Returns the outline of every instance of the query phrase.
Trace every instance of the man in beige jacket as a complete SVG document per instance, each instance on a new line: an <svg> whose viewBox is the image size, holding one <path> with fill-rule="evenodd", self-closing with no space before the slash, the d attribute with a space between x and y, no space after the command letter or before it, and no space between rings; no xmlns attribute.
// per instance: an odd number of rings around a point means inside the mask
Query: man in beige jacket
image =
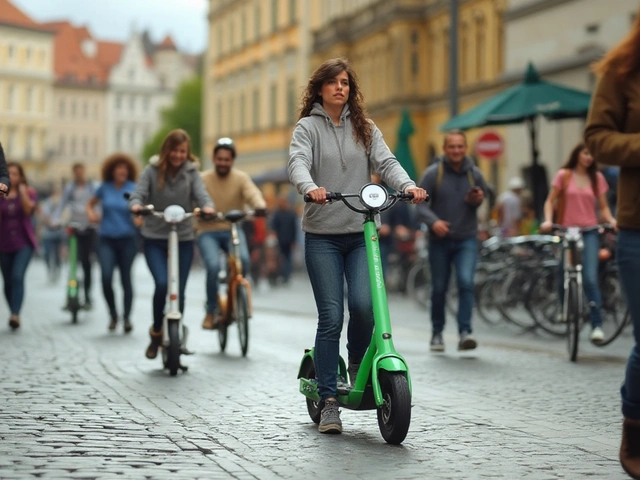
<svg viewBox="0 0 640 480"><path fill-rule="evenodd" d="M216 144L213 150L213 168L200 173L208 193L214 202L217 212L224 212L235 209L241 210L247 207L254 209L266 209L266 204L261 192L251 179L249 175L233 167L236 156L236 149L232 140L228 138L221 138ZM205 265L207 273L206 287L207 299L207 311L202 327L209 330L217 328L218 319L216 314L219 310L217 303L218 282L220 267L220 257L223 252L228 253L231 239L230 224L224 221L212 222L199 221L197 227L197 240L201 256ZM239 229L241 244L241 259L244 273L248 271L250 259L247 242L242 229Z"/></svg>

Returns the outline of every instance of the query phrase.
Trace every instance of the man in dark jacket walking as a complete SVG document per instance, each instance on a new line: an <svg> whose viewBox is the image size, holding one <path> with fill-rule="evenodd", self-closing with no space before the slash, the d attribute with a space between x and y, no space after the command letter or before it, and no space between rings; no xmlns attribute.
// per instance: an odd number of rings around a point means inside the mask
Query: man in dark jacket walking
<svg viewBox="0 0 640 480"><path fill-rule="evenodd" d="M272 218L270 227L277 237L279 250L282 263L280 272L284 283L288 283L292 270L292 253L300 229L297 215L290 205L287 197L283 195L278 200L278 208L274 213Z"/></svg>
<svg viewBox="0 0 640 480"><path fill-rule="evenodd" d="M429 250L432 284L431 312L432 330L431 351L444 352L444 344L442 334L445 324L445 303L452 263L455 267L459 298L459 304L457 316L459 337L458 350L473 350L478 345L472 335L471 318L474 299L474 277L478 251L477 242L478 223L477 218L477 210L484 199L487 187L481 172L474 164L473 160L466 155L467 145L464 133L456 130L448 132L445 136L443 145L444 155L440 161L428 167L420 183L420 187L431 193L431 202L419 204L417 208L419 219L427 225L430 231Z"/></svg>
<svg viewBox="0 0 640 480"><path fill-rule="evenodd" d="M5 155L1 143L0 145L0 193L4 194L8 193L10 186L10 182L8 170L6 163Z"/></svg>

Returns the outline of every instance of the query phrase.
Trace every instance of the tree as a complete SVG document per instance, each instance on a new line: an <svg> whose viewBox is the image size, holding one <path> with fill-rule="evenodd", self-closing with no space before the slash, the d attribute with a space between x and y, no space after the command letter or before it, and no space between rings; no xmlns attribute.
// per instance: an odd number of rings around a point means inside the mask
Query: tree
<svg viewBox="0 0 640 480"><path fill-rule="evenodd" d="M161 126L151 139L143 146L142 156L144 163L148 162L149 158L160 151L160 148L164 139L169 132L175 129L180 128L188 132L192 140L191 148L192 152L197 155L201 150L201 109L202 87L202 77L197 76L183 82L175 93L174 104L170 107L161 111Z"/></svg>

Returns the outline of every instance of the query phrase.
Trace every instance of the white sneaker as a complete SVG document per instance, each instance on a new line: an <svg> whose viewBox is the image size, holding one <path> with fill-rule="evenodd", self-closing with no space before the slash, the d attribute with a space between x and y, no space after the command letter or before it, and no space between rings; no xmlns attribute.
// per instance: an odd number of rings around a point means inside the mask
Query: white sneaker
<svg viewBox="0 0 640 480"><path fill-rule="evenodd" d="M594 327L591 333L590 339L592 343L597 344L601 343L604 339L604 333L601 327Z"/></svg>

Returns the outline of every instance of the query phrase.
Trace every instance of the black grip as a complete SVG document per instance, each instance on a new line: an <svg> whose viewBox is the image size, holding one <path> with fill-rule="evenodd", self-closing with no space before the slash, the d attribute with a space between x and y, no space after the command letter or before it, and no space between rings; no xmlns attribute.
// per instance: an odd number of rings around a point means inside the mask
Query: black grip
<svg viewBox="0 0 640 480"><path fill-rule="evenodd" d="M342 198L342 194L337 192L327 192L326 194L326 198L328 201L339 200ZM305 194L303 197L305 203L309 203L313 201L309 195L310 194Z"/></svg>
<svg viewBox="0 0 640 480"><path fill-rule="evenodd" d="M266 217L267 215L267 209L265 208L254 209L254 216L257 217Z"/></svg>

